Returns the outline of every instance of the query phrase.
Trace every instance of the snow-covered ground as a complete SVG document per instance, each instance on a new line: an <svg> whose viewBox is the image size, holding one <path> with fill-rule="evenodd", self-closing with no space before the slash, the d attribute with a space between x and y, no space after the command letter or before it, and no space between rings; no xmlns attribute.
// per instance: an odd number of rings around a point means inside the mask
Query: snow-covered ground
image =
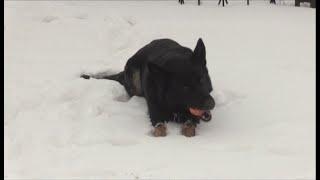
<svg viewBox="0 0 320 180"><path fill-rule="evenodd" d="M24 2L5 2L4 37L5 37L4 82L5 178L105 178L109 179L180 178L191 178L226 179L230 178L269 179L315 179L315 9L304 7L297 8L287 4L271 5L266 1L253 2L250 6L246 6L245 1L232 2L225 8L217 6L215 1L205 1L199 8L194 1L187 1L182 7L176 1L82 2L69 1L65 2ZM194 48L198 37L202 37L207 49L207 61L214 88L213 94L217 102L212 122L200 124L196 137L186 138L180 134L180 124L169 123L168 136L163 138L152 137L150 124L144 99L136 97L129 99L123 87L116 82L104 80L83 80L78 77L81 72L118 72L122 69L127 59L142 46L156 38L171 38L188 47Z"/></svg>

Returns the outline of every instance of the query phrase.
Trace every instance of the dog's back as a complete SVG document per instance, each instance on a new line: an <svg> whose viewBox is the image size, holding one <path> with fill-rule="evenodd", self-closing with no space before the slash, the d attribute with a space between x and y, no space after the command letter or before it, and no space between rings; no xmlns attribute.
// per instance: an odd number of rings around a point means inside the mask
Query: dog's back
<svg viewBox="0 0 320 180"><path fill-rule="evenodd" d="M142 77L144 76L145 70L147 63L153 63L159 66L165 66L165 65L169 59L165 57L167 55L172 56L175 54L181 56L184 54L191 55L192 51L188 48L186 48L174 41L169 39L159 39L151 42L142 48L131 57L128 61L125 67L124 73L124 77L125 81L124 85L129 95L131 96L135 95L140 96L144 96L142 85Z"/></svg>

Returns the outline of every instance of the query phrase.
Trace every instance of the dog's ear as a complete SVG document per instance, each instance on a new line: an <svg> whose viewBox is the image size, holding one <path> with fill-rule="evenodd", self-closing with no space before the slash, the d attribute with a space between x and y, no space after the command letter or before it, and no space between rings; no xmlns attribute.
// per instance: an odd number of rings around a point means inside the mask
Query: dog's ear
<svg viewBox="0 0 320 180"><path fill-rule="evenodd" d="M157 74L162 73L166 72L165 71L164 69L157 65L153 63L148 63L147 65L150 72L153 73Z"/></svg>
<svg viewBox="0 0 320 180"><path fill-rule="evenodd" d="M205 46L201 38L199 38L197 42L197 44L195 48L193 54L194 52L194 60L198 62L196 63L200 63L205 65L206 63L206 53Z"/></svg>

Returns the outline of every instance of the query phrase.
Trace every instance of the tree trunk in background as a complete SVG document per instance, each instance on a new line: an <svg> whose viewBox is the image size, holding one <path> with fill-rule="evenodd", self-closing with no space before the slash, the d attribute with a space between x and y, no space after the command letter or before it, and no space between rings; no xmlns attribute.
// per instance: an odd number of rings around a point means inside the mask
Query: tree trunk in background
<svg viewBox="0 0 320 180"><path fill-rule="evenodd" d="M270 0L271 5L272 4L276 4L276 1L274 0Z"/></svg>
<svg viewBox="0 0 320 180"><path fill-rule="evenodd" d="M310 4L311 2L311 8L316 8L316 0L311 0Z"/></svg>

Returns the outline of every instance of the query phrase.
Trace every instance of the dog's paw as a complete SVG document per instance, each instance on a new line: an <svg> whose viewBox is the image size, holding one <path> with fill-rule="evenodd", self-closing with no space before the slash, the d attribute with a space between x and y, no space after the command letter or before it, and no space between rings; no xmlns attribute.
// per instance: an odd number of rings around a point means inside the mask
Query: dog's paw
<svg viewBox="0 0 320 180"><path fill-rule="evenodd" d="M187 137L191 137L195 136L196 132L196 125L192 123L188 122L187 122L183 124L182 127L182 134Z"/></svg>
<svg viewBox="0 0 320 180"><path fill-rule="evenodd" d="M155 127L153 133L154 136L157 137L163 137L167 135L167 131L166 133L167 130L166 125L163 123L158 123Z"/></svg>

